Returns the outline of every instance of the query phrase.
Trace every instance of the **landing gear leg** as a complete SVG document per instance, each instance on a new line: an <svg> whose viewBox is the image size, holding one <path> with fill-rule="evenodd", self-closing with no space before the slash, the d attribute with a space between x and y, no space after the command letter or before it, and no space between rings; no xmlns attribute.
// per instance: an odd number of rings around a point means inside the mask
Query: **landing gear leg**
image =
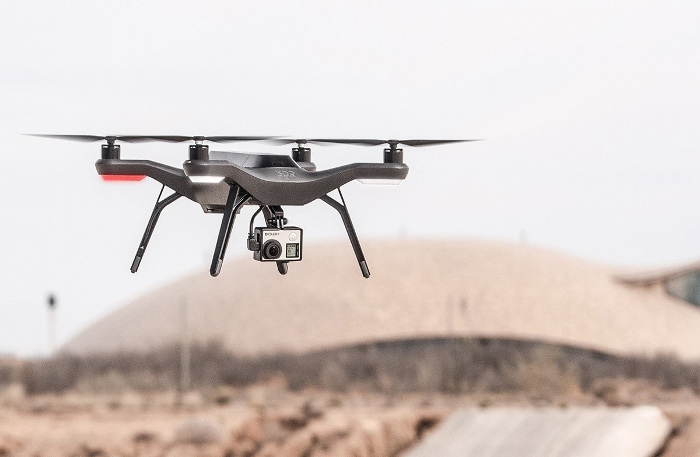
<svg viewBox="0 0 700 457"><path fill-rule="evenodd" d="M163 185L160 192L148 223L145 231L138 248L130 269L131 273L136 273L141 262L153 231L160 215L164 208L182 196L176 192L162 200L160 200L165 186Z"/></svg>
<svg viewBox="0 0 700 457"><path fill-rule="evenodd" d="M370 273L356 233L348 211L340 187L338 190L342 203L342 204L327 195L320 198L322 200L338 211L343 221L358 262L364 278L370 278Z"/></svg>
<svg viewBox="0 0 700 457"><path fill-rule="evenodd" d="M236 215L240 209L251 197L238 186L231 186L229 192L225 209L210 269L211 276L218 276L221 268Z"/></svg>

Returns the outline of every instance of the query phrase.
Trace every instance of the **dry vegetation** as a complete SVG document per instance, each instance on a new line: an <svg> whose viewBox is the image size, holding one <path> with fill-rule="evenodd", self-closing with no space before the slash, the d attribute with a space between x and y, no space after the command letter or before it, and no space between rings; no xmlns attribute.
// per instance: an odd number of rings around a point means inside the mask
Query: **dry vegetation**
<svg viewBox="0 0 700 457"><path fill-rule="evenodd" d="M501 405L628 405L645 403L697 405L700 388L700 365L684 363L669 354L655 357L619 357L575 348L512 340L460 339L436 339L378 343L299 355L287 354L253 357L234 356L217 343L192 347L192 391L178 395L180 352L177 346L151 352L81 357L64 354L49 359L29 360L0 359L0 456L164 456L199 455L228 457L249 456L395 456L411 445L455 407ZM673 413L679 429L688 428L694 412L675 409Z"/></svg>
<svg viewBox="0 0 700 457"><path fill-rule="evenodd" d="M438 392L450 394L528 392L546 395L576 392L596 394L601 387L621 379L647 382L663 390L689 389L695 393L700 392L700 364L685 363L672 355L661 354L654 357L624 357L564 346L516 340L470 339L442 339L383 342L304 354L281 354L253 357L242 357L232 354L216 343L194 346L191 350L192 388L206 392L220 386L241 387L281 377L291 391L312 388L341 392L356 390L388 394L419 392ZM180 372L180 349L172 346L147 353L127 353L81 357L65 354L47 359L0 365L0 385L19 382L29 395L75 391L98 394L130 391L141 392L160 392L178 388Z"/></svg>

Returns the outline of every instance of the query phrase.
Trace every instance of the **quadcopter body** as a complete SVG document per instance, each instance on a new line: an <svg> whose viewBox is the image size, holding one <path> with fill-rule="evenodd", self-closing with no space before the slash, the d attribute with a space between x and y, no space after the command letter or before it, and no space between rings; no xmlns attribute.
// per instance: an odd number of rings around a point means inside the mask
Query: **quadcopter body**
<svg viewBox="0 0 700 457"><path fill-rule="evenodd" d="M301 206L320 199L335 209L341 216L363 276L368 279L370 273L340 188L352 180L402 181L407 176L409 168L403 161L403 151L398 145L425 146L475 140L417 140L317 139L311 140L270 137L216 136L182 136L158 135L150 136L34 135L44 137L86 142L105 141L101 148L101 157L96 163L97 172L106 180L139 180L149 177L161 183L162 188L131 266L132 274L138 269L158 219L164 208L183 196L199 204L206 213L223 213L222 220L210 269L211 276L219 275L236 216L245 204L258 207L251 219L247 245L256 260L276 263L280 274L287 274L289 262L302 260L302 228L288 226L282 206ZM390 145L384 151L384 161L377 163L354 163L319 171L311 160L311 150L308 144L343 144L367 146ZM138 143L152 141L179 142L195 142L189 146L189 159L179 168L148 160L121 160L119 142ZM279 144L297 144L290 155L257 154L211 151L204 142L264 141ZM265 218L265 226L254 228L255 218L262 212ZM174 191L171 195L161 199L165 187ZM335 190L339 193L340 202L328 195Z"/></svg>

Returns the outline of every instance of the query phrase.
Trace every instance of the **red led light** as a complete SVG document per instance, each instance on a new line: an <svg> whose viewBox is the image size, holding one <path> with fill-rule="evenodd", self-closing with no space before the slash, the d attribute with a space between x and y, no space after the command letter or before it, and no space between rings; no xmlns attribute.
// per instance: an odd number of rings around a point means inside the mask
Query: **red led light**
<svg viewBox="0 0 700 457"><path fill-rule="evenodd" d="M101 175L102 179L105 181L140 181L142 180L147 176L143 175L114 175Z"/></svg>

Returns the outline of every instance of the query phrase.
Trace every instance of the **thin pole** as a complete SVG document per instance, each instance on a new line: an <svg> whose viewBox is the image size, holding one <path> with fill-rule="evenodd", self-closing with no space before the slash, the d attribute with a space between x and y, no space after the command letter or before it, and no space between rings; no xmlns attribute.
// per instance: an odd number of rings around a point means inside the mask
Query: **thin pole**
<svg viewBox="0 0 700 457"><path fill-rule="evenodd" d="M48 335L49 355L53 355L56 350L56 307L57 301L54 295L50 294L47 299L48 309L48 329Z"/></svg>
<svg viewBox="0 0 700 457"><path fill-rule="evenodd" d="M449 297L446 304L446 321L447 333L450 338L454 337L453 318L453 312L454 314L453 306L453 297Z"/></svg>
<svg viewBox="0 0 700 457"><path fill-rule="evenodd" d="M462 295L460 302L460 309L462 316L463 320L462 325L463 323L463 333L467 333L469 329L469 325L470 325L468 317L468 302L466 297Z"/></svg>
<svg viewBox="0 0 700 457"><path fill-rule="evenodd" d="M189 391L191 386L190 359L189 325L188 318L188 305L187 298L183 296L180 300L181 342L181 375L180 390L184 393Z"/></svg>
<svg viewBox="0 0 700 457"><path fill-rule="evenodd" d="M447 379L449 384L447 387L449 391L456 392L459 382L457 345L456 346L454 326L454 313L455 297L450 295L447 302L447 316L448 347L450 351L449 361L447 369L448 376Z"/></svg>

